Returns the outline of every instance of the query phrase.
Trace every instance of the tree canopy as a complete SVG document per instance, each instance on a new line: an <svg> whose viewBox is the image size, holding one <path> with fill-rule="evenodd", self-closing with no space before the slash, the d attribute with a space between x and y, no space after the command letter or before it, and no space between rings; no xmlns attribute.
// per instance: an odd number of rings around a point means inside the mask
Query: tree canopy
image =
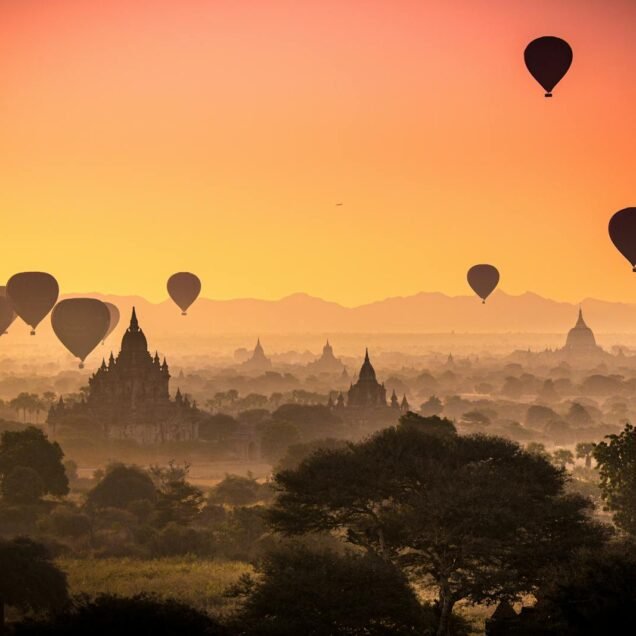
<svg viewBox="0 0 636 636"><path fill-rule="evenodd" d="M326 550L313 550L300 546L283 546L268 554L260 565L261 575L256 581L250 578L243 580L243 590L246 594L246 600L238 618L242 633L264 636L299 634L310 636L367 636L391 634L397 635L422 633L426 615L403 573L390 563L370 553L362 554L347 553L342 555Z"/></svg>
<svg viewBox="0 0 636 636"><path fill-rule="evenodd" d="M68 479L62 462L64 455L58 443L49 441L46 435L39 429L35 427L29 427L21 431L5 431L0 438L0 479L4 479L15 469L19 467L29 468L37 472L43 485L43 494L49 494L57 496L63 496L69 493Z"/></svg>
<svg viewBox="0 0 636 636"><path fill-rule="evenodd" d="M54 565L47 549L42 545L27 538L19 538L8 540L0 539L0 634L3 630L4 618L4 606L8 605L23 610L62 610L68 600L66 575Z"/></svg>
<svg viewBox="0 0 636 636"><path fill-rule="evenodd" d="M607 441L602 441L594 447L593 455L598 465L601 494L608 510L612 512L616 524L623 530L632 535L636 535L636 430L632 424L626 424L624 430L619 434L613 434L606 437Z"/></svg>
<svg viewBox="0 0 636 636"><path fill-rule="evenodd" d="M279 496L268 517L274 528L287 535L316 531L344 532L348 541L378 553L437 586L441 611L439 635L446 635L453 605L462 598L474 603L493 602L536 590L542 569L556 559L568 558L580 545L599 544L605 536L602 528L587 519L591 503L578 495L565 493L566 473L539 455L527 453L511 441L489 436L430 435L410 425L383 430L368 440L341 450L318 451L293 470L279 472L274 479Z"/></svg>

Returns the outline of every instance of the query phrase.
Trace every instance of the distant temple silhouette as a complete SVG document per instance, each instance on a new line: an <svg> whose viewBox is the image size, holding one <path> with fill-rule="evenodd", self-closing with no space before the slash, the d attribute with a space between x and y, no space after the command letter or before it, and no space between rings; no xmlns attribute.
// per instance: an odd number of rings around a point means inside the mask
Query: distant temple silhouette
<svg viewBox="0 0 636 636"><path fill-rule="evenodd" d="M378 382L375 371L370 361L368 348L365 353L365 357L357 379L348 389L346 407L343 394L340 393L333 408L337 410L341 409L366 410L375 410L393 408L406 413L409 409L409 405L405 395L400 403L394 390L391 399L391 403L387 405L386 387ZM331 399L329 405L333 405Z"/></svg>
<svg viewBox="0 0 636 636"><path fill-rule="evenodd" d="M574 327L568 333L565 346L564 351L570 354L577 355L587 355L597 353L602 350L597 344L592 330L588 327L583 318L582 309L579 309L578 319Z"/></svg>
<svg viewBox="0 0 636 636"><path fill-rule="evenodd" d="M169 368L165 359L161 362L157 353L153 357L149 352L146 338L138 323L136 312L133 307L130 324L122 339L121 350L116 359L111 352L108 364L104 361L96 372L89 380L89 391L86 399L79 403L66 405L62 399L49 410L48 425L53 433L62 428L85 420L89 424L99 424L106 438L121 439L133 439L141 443L155 443L198 439L198 408L177 390L174 401L169 396Z"/></svg>
<svg viewBox="0 0 636 636"><path fill-rule="evenodd" d="M341 361L334 355L333 349L328 340L327 340L320 358L310 363L307 367L308 370L314 373L328 373L332 374L346 372L345 368Z"/></svg>
<svg viewBox="0 0 636 636"><path fill-rule="evenodd" d="M241 364L241 369L252 372L258 372L270 370L272 367L272 362L265 354L264 350L260 342L260 337L257 341L256 345L251 357Z"/></svg>

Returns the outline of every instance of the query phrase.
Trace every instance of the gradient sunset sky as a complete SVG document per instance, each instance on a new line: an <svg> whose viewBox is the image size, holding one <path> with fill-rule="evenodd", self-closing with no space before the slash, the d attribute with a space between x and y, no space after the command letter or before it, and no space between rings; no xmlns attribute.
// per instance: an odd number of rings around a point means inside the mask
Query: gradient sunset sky
<svg viewBox="0 0 636 636"><path fill-rule="evenodd" d="M501 271L501 289L514 294L530 291L571 302L590 296L636 303L636 274L610 243L606 226L613 211L636 204L636 3L632 0L193 0L0 0L0 145L1 281L20 270L46 270L57 276L63 292L94 291L165 298L165 281L173 271L190 270L202 277L204 296L276 298L299 290L349 305L426 290L469 294L464 272L475 262L493 262ZM528 42L544 34L566 38L575 52L572 68L549 101L524 67L523 51Z"/></svg>

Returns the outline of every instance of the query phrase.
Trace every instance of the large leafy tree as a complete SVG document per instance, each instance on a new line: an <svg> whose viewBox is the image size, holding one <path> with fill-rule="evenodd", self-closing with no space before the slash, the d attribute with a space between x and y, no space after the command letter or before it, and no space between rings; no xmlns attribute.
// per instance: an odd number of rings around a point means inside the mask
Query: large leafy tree
<svg viewBox="0 0 636 636"><path fill-rule="evenodd" d="M421 634L427 618L404 574L392 564L372 554L339 554L326 550L313 550L300 546L282 546L268 554L261 563L259 579L245 578L233 589L246 597L238 619L240 633L264 636L282 636L290 634L302 634L310 636L333 636Z"/></svg>
<svg viewBox="0 0 636 636"><path fill-rule="evenodd" d="M624 429L620 434L606 436L607 441L601 442L595 446L593 453L599 473L601 494L608 510L612 511L615 523L623 530L632 535L636 535L636 430L633 425L627 423Z"/></svg>
<svg viewBox="0 0 636 636"><path fill-rule="evenodd" d="M8 605L23 610L62 610L68 599L66 575L54 565L46 548L42 545L25 538L18 538L10 541L0 539L0 635L4 630L4 606Z"/></svg>
<svg viewBox="0 0 636 636"><path fill-rule="evenodd" d="M87 506L92 509L105 508L127 508L132 502L144 500L154 502L157 497L157 493L154 482L148 473L139 467L135 466L127 466L123 464L114 464L109 466L104 477L100 481L87 495Z"/></svg>
<svg viewBox="0 0 636 636"><path fill-rule="evenodd" d="M66 495L69 491L68 481L62 460L64 455L58 443L49 441L46 435L39 429L35 427L29 427L21 431L5 431L0 439L0 479L4 479L15 469L19 467L29 468L37 472L41 479L45 493L57 496Z"/></svg>
<svg viewBox="0 0 636 636"><path fill-rule="evenodd" d="M605 531L587 518L591 503L579 496L565 493L566 473L542 457L525 452L515 442L482 435L467 436L427 434L422 427L402 426L385 430L366 441L341 450L318 451L294 470L279 472L274 479L280 496L269 514L270 523L281 532L289 535L315 531L330 531L343 534L349 542L369 549L406 568L424 583L431 583L437 588L440 613L439 636L447 635L454 605L462 598L474 603L493 602L536 590L544 567L556 560L566 558L582 545L601 543Z"/></svg>

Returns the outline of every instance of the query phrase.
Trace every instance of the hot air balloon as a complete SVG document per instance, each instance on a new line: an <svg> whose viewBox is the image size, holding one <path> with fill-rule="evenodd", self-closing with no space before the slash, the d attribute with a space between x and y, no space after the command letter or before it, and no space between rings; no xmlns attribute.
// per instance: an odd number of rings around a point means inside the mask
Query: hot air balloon
<svg viewBox="0 0 636 636"><path fill-rule="evenodd" d="M634 272L636 272L636 207L629 207L621 210L615 213L610 220L609 225L609 234L613 243L618 250L631 264Z"/></svg>
<svg viewBox="0 0 636 636"><path fill-rule="evenodd" d="M172 275L167 282L167 289L170 296L175 303L179 306L182 311L182 315L187 315L187 310L196 299L201 291L201 283L199 278L194 274L187 272L180 272Z"/></svg>
<svg viewBox="0 0 636 636"><path fill-rule="evenodd" d="M7 333L7 329L13 322L17 316L13 308L11 301L6 294L6 286L0 286L0 335Z"/></svg>
<svg viewBox="0 0 636 636"><path fill-rule="evenodd" d="M6 289L15 311L19 317L32 327L31 335L35 335L35 329L40 322L51 310L57 301L59 293L59 286L54 277L47 273L39 272L24 272L16 274L9 279Z"/></svg>
<svg viewBox="0 0 636 636"><path fill-rule="evenodd" d="M60 301L54 308L51 315L51 323L56 336L71 353L80 359L80 368L84 367L84 360L104 338L110 324L110 313L107 306L100 300L88 298L73 298Z"/></svg>
<svg viewBox="0 0 636 636"><path fill-rule="evenodd" d="M544 97L552 97L552 90L565 75L571 66L573 55L570 45L563 39L552 36L545 36L534 40L526 47L524 54L525 63L530 73L546 92Z"/></svg>
<svg viewBox="0 0 636 636"><path fill-rule="evenodd" d="M467 279L470 286L481 299L483 303L496 287L500 277L497 268L488 264L480 264L472 266L468 271Z"/></svg>
<svg viewBox="0 0 636 636"><path fill-rule="evenodd" d="M106 333L103 338L102 344L105 339L113 332L117 325L120 319L120 313L118 308L113 304L109 302L104 302L109 311L110 319L109 326Z"/></svg>

